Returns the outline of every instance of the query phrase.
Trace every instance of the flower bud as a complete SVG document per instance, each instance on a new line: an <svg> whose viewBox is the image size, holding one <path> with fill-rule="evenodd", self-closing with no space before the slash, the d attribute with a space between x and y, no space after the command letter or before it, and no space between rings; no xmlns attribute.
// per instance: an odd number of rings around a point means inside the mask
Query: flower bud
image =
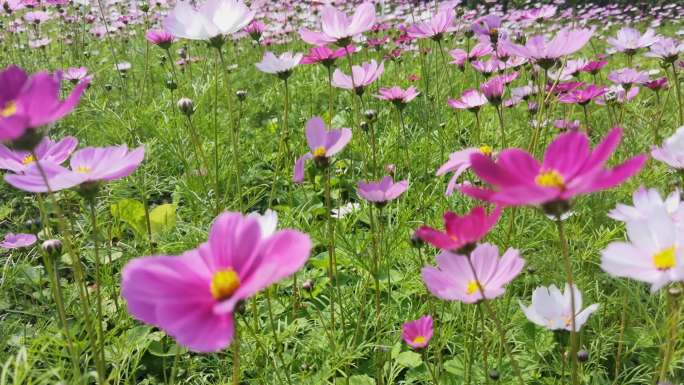
<svg viewBox="0 0 684 385"><path fill-rule="evenodd" d="M189 98L183 97L183 98L179 99L177 103L178 108L183 114L187 116L191 116L193 114L195 110L193 101Z"/></svg>
<svg viewBox="0 0 684 385"><path fill-rule="evenodd" d="M53 258L59 258L62 254L62 244L60 240L56 239L50 239L43 242L41 246L42 250L49 256Z"/></svg>
<svg viewBox="0 0 684 385"><path fill-rule="evenodd" d="M500 376L499 372L495 369L491 369L488 371L488 375L491 380L497 381L500 377Z"/></svg>
<svg viewBox="0 0 684 385"><path fill-rule="evenodd" d="M579 362L584 362L588 361L589 357L589 353L585 350L583 349L577 352L577 358Z"/></svg>
<svg viewBox="0 0 684 385"><path fill-rule="evenodd" d="M238 90L236 93L236 97L237 97L240 102L241 100L241 102L245 100L247 96L247 91L243 90Z"/></svg>
<svg viewBox="0 0 684 385"><path fill-rule="evenodd" d="M412 247L417 248L421 248L424 244L423 240L417 236L417 235L415 232L411 235L410 240Z"/></svg>
<svg viewBox="0 0 684 385"><path fill-rule="evenodd" d="M364 112L364 116L369 122L373 122L377 117L377 111L373 110L374 109L370 109L365 111Z"/></svg>
<svg viewBox="0 0 684 385"><path fill-rule="evenodd" d="M170 90L174 90L177 89L177 85L174 80L168 79L165 83L166 88Z"/></svg>
<svg viewBox="0 0 684 385"><path fill-rule="evenodd" d="M308 279L302 283L302 289L304 289L306 291L311 292L314 288L315 285L313 280L312 279Z"/></svg>

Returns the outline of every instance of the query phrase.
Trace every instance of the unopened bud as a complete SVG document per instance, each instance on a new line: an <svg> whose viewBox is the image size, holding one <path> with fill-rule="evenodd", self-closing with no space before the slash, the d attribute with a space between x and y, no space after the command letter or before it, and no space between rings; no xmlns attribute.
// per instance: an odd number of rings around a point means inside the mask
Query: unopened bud
<svg viewBox="0 0 684 385"><path fill-rule="evenodd" d="M188 98L184 97L180 99L179 99L177 103L178 108L183 114L187 116L191 116L194 112L194 104L192 100Z"/></svg>
<svg viewBox="0 0 684 385"><path fill-rule="evenodd" d="M62 242L57 239L50 239L43 242L41 247L44 252L49 256L53 258L56 258L62 255Z"/></svg>
<svg viewBox="0 0 684 385"><path fill-rule="evenodd" d="M236 93L236 95L239 101L243 101L246 99L247 95L247 91L243 90L238 90Z"/></svg>

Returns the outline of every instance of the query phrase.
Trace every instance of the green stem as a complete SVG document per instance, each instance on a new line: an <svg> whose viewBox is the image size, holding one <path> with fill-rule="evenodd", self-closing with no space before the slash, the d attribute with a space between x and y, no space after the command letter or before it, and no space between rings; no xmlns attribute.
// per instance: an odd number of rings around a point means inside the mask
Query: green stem
<svg viewBox="0 0 684 385"><path fill-rule="evenodd" d="M679 118L678 123L680 126L684 124L684 108L683 104L684 102L682 99L681 92L680 83L677 72L675 63L673 61L672 65L673 79L677 95L678 105Z"/></svg>
<svg viewBox="0 0 684 385"><path fill-rule="evenodd" d="M325 171L325 179L324 188L326 212L328 243L328 273L331 287L330 304L330 314L332 328L333 332L336 328L335 315L335 288L337 283L336 274L335 259L334 254L335 250L334 235L334 223L331 212L332 212L331 183L331 165L327 165Z"/></svg>
<svg viewBox="0 0 684 385"><path fill-rule="evenodd" d="M571 317L570 346L571 377L573 385L578 385L579 383L577 368L577 360L578 340L576 324L576 303L574 291L573 275L567 240L565 234L563 223L559 214L555 221L557 226L560 244L563 257L564 265L566 272L566 279L569 286L570 293Z"/></svg>
<svg viewBox="0 0 684 385"><path fill-rule="evenodd" d="M102 327L103 319L102 292L101 288L102 284L101 269L101 264L99 248L99 241L97 231L97 218L95 197L88 199L90 208L91 224L92 227L91 234L94 246L95 270L96 313L97 317L96 331L98 335L99 343L99 351L100 359L103 363L105 362L104 349L105 341Z"/></svg>
<svg viewBox="0 0 684 385"><path fill-rule="evenodd" d="M235 327L234 334L232 345L232 385L240 385L240 342L239 329Z"/></svg>

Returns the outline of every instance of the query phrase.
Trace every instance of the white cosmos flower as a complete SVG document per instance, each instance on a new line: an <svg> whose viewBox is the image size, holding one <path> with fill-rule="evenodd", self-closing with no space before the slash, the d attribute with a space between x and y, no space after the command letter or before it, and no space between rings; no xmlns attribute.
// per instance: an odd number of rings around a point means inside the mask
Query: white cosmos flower
<svg viewBox="0 0 684 385"><path fill-rule="evenodd" d="M252 212L247 215L250 218L256 219L260 226L261 233L262 237L269 237L276 231L278 222L278 213L270 209L267 209L262 215L258 212Z"/></svg>
<svg viewBox="0 0 684 385"><path fill-rule="evenodd" d="M277 56L271 52L266 52L261 62L254 64L262 72L270 74L280 74L288 72L295 68L300 62L303 56L302 52L294 54L290 52L286 52L278 56Z"/></svg>
<svg viewBox="0 0 684 385"><path fill-rule="evenodd" d="M625 204L619 204L612 210L607 215L614 220L626 222L626 221L643 219L649 216L653 211L664 207L666 211L670 214L675 221L681 223L681 219L684 218L684 205L681 205L680 194L678 189L673 192L663 201L657 189L646 189L642 187L633 193L633 200L634 206L630 206Z"/></svg>
<svg viewBox="0 0 684 385"><path fill-rule="evenodd" d="M665 208L665 205L655 209L645 219L631 220L626 222L627 233L629 242L614 242L610 244L602 251L601 264L602 270L616 277L626 277L651 284L651 292L655 292L670 282L675 282L684 279L684 235L681 227L677 225Z"/></svg>
<svg viewBox="0 0 684 385"><path fill-rule="evenodd" d="M208 0L196 10L186 1L179 1L163 22L164 28L176 37L197 40L207 40L222 35L229 35L241 30L250 23L255 16L255 12L251 10L240 0Z"/></svg>
<svg viewBox="0 0 684 385"><path fill-rule="evenodd" d="M532 295L532 301L530 305L526 307L520 301L520 305L525 315L531 322L544 327L550 330L572 330L572 313L570 285L566 283L564 293L562 293L554 284L548 287L539 287L535 289ZM582 294L573 284L572 288L574 293L575 309L575 327L577 331L580 330L590 315L598 309L599 304L592 304L582 311Z"/></svg>

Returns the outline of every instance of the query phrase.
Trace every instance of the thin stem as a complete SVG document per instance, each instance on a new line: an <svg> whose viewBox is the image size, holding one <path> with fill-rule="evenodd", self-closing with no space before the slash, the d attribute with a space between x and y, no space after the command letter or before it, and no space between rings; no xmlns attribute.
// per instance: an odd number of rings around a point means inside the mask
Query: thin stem
<svg viewBox="0 0 684 385"><path fill-rule="evenodd" d="M673 79L676 91L678 103L679 120L678 121L679 125L684 125L684 109L683 102L681 94L680 83L677 72L675 63L673 61L672 65Z"/></svg>
<svg viewBox="0 0 684 385"><path fill-rule="evenodd" d="M568 249L568 245L564 230L563 223L559 214L555 221L557 226L562 253L566 272L566 279L568 283L570 292L571 318L570 344L571 374L572 384L575 385L579 384L577 369L577 353L578 345L576 323L576 304L574 290L573 276L571 262Z"/></svg>
<svg viewBox="0 0 684 385"><path fill-rule="evenodd" d="M500 104L495 107L497 112L499 122L501 139L502 144L502 148L506 148L507 146L507 142L505 132L503 113L503 110Z"/></svg>
<svg viewBox="0 0 684 385"><path fill-rule="evenodd" d="M176 352L175 352L173 364L170 377L170 385L174 385L176 376L179 359L181 350L179 346L176 345Z"/></svg>
<svg viewBox="0 0 684 385"><path fill-rule="evenodd" d="M406 172L408 173L408 170L411 163L411 156L409 151L408 140L408 133L406 129L403 113L403 108L397 108L399 116L402 133L401 133L404 150L404 161L405 163L404 167Z"/></svg>
<svg viewBox="0 0 684 385"><path fill-rule="evenodd" d="M618 346L616 354L615 365L614 380L613 385L617 385L620 372L621 368L621 364L622 356L624 345L624 335L626 326L628 309L628 295L626 289L623 293L622 304L622 308L620 324L620 329L618 341Z"/></svg>
<svg viewBox="0 0 684 385"><path fill-rule="evenodd" d="M88 199L90 208L91 224L92 227L91 234L94 246L95 268L95 285L97 320L96 331L98 335L99 343L99 350L100 358L104 364L105 361L104 352L104 335L102 327L103 319L103 312L101 286L102 286L101 271L101 263L99 249L99 241L97 231L97 217L95 199L93 196L92 198Z"/></svg>
<svg viewBox="0 0 684 385"><path fill-rule="evenodd" d="M234 335L232 343L232 385L240 385L240 343L239 328L235 328Z"/></svg>
<svg viewBox="0 0 684 385"><path fill-rule="evenodd" d="M236 169L235 178L236 190L235 195L237 198L239 211L242 212L243 210L243 204L241 184L241 174L242 176L240 157L240 140L241 122L243 107L243 102L240 102L238 113L237 121L235 127L232 131L233 137L232 135L233 159L233 164Z"/></svg>
<svg viewBox="0 0 684 385"><path fill-rule="evenodd" d="M329 126L332 126L333 117L334 113L333 101L334 89L332 85L332 80L333 72L332 65L328 65L330 66L327 66L328 78L328 110L329 120L328 122Z"/></svg>
<svg viewBox="0 0 684 385"><path fill-rule="evenodd" d="M587 135L591 135L591 127L589 117L588 109L586 104L582 104L585 121L585 123Z"/></svg>
<svg viewBox="0 0 684 385"><path fill-rule="evenodd" d="M214 169L215 195L215 214L218 215L220 208L220 187L219 164L219 151L218 128L218 104L219 82L219 63L223 65L223 56L221 48L216 47L219 59L214 65L214 94L213 117L213 128L214 150Z"/></svg>
<svg viewBox="0 0 684 385"><path fill-rule="evenodd" d="M679 320L679 302L677 297L668 293L668 301L669 315L667 321L667 336L663 352L663 360L659 376L659 381L666 382L675 348L677 340Z"/></svg>
<svg viewBox="0 0 684 385"><path fill-rule="evenodd" d="M422 350L423 356L423 362L424 362L429 373L432 379L434 385L439 385L439 379L435 372L434 367L429 364L429 362L427 352L427 348L426 348Z"/></svg>
<svg viewBox="0 0 684 385"><path fill-rule="evenodd" d="M489 385L489 381L488 354L488 346L486 333L487 335L486 329L486 325L482 308L479 303L477 306L477 312L478 312L481 324L480 330L481 330L483 340L481 344L483 357L485 383Z"/></svg>
<svg viewBox="0 0 684 385"><path fill-rule="evenodd" d="M326 218L327 218L328 246L328 271L331 288L330 303L330 313L332 330L336 330L335 319L335 288L337 280L336 277L336 271L334 253L335 249L334 238L334 222L331 214L332 210L331 187L331 165L327 165L325 172L325 178L324 189L326 209L327 213Z"/></svg>

